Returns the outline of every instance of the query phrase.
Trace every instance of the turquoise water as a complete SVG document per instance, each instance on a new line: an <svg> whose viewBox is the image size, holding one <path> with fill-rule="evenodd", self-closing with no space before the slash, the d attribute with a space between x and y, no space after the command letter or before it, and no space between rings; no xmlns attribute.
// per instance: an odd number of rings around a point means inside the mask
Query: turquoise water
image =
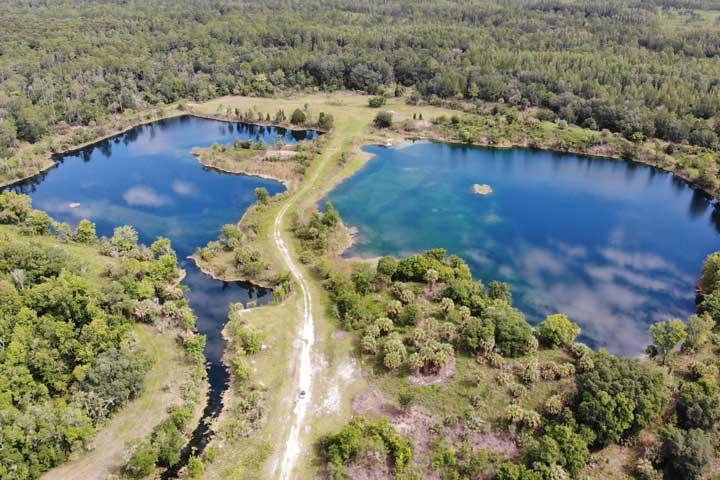
<svg viewBox="0 0 720 480"><path fill-rule="evenodd" d="M277 182L256 177L226 174L202 167L191 153L192 147L208 147L215 143L230 143L237 139L260 141L293 143L316 136L314 131L296 131L183 116L134 128L126 133L59 158L57 167L9 188L31 195L35 208L45 210L56 219L75 225L81 218L88 218L96 223L99 235L111 236L114 226L129 224L137 229L142 242L149 244L159 235L170 238L187 275L183 282L189 289L187 297L198 318L197 327L199 332L207 336L206 356L210 393L202 424L194 434L190 445L202 449L208 440L209 425L204 423L219 414L222 396L230 377L221 360L225 345L221 332L227 318L229 303L253 301L266 304L272 297L270 292L241 282L225 283L208 278L186 257L208 242L217 238L222 225L236 222L255 200L255 188L264 187L273 195L284 191L283 185Z"/></svg>
<svg viewBox="0 0 720 480"><path fill-rule="evenodd" d="M475 275L487 282L496 278L511 283L515 303L535 324L549 313L564 312L583 327L583 339L592 345L630 356L640 353L648 342L647 328L651 323L673 316L685 318L694 311L694 286L705 257L720 247L716 213L711 199L666 172L628 162L522 149L498 150L425 142L387 148L373 145L365 149L376 156L359 172L328 195L347 224L359 227L357 242L347 254L371 257L381 255L405 255L439 246L466 259ZM490 184L494 193L484 196L473 193L472 186L476 184Z"/></svg>

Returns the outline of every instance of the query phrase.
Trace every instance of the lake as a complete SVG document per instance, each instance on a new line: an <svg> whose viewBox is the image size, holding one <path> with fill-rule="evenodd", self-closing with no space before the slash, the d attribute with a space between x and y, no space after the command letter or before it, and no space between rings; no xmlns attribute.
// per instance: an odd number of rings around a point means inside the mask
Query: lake
<svg viewBox="0 0 720 480"><path fill-rule="evenodd" d="M210 392L202 423L194 433L191 445L202 450L209 439L209 422L219 413L229 374L221 360L226 345L221 335L231 303L253 301L263 304L271 300L272 292L239 282L227 283L214 280L203 274L188 257L197 248L218 237L222 225L236 222L255 200L254 188L265 187L272 196L285 190L281 183L256 177L227 174L203 167L191 153L192 147L209 147L214 143L227 144L237 139L254 141L294 143L317 136L315 131L291 131L286 129L212 120L188 116L181 116L136 127L123 134L60 157L57 166L33 178L9 187L32 196L34 207L46 211L57 220L66 221L74 226L84 217L96 222L98 235L111 236L115 226L129 224L136 228L143 243L150 244L158 235L170 238L187 275L183 282L189 289L187 298L198 318L197 330L207 336L206 356Z"/></svg>
<svg viewBox="0 0 720 480"><path fill-rule="evenodd" d="M595 347L605 347L614 354L639 355L649 341L648 325L670 317L685 318L694 311L695 284L706 255L720 248L717 213L710 198L669 173L630 162L525 149L498 150L429 142L416 142L393 147L369 146L365 150L375 155L362 170L335 189L327 198L336 206L346 224L360 228L356 243L346 254L373 257L383 255L405 255L441 246L466 260L475 275L487 283L495 279L508 282L512 287L514 303L535 325L549 313L564 312L583 328L582 340ZM489 184L493 192L485 196L473 193L473 184Z"/></svg>

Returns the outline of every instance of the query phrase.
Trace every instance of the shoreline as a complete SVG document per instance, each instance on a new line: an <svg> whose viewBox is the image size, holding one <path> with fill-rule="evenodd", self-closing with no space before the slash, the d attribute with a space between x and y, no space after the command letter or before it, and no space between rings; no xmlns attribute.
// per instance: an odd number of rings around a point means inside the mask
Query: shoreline
<svg viewBox="0 0 720 480"><path fill-rule="evenodd" d="M693 180L684 173L676 170L664 167L656 163L641 158L635 159L629 159L624 157L620 154L596 153L573 148L565 150L558 149L548 145L534 146L520 142L491 145L477 142L465 143L452 139L440 134L422 134L409 136L404 135L400 132L394 132L402 136L405 141L427 141L460 146L467 146L497 150L525 149L539 151L544 151L561 154L578 155L601 159L619 160L639 165L651 167L673 175L684 181L688 186L701 191L720 202L720 187L715 192ZM371 142L363 146L374 145L385 147L389 147L388 145Z"/></svg>
<svg viewBox="0 0 720 480"><path fill-rule="evenodd" d="M256 173L251 172L242 169L232 170L228 168L213 165L206 163L198 153L192 151L192 153L197 159L199 164L206 168L229 174L260 178L263 179L276 181L284 185L286 189L286 191L276 195L281 195L284 193L292 191L294 185L290 185L290 181L270 174Z"/></svg>
<svg viewBox="0 0 720 480"><path fill-rule="evenodd" d="M10 187L31 179L54 168L60 163L56 158L72 154L98 143L120 136L135 128L160 121L184 116L188 116L230 123L237 123L267 127L283 128L289 131L301 131L312 130L324 133L328 132L317 127L298 127L277 123L261 121L254 122L239 120L234 120L227 115L203 113L193 110L190 105L188 110L179 110L163 111L164 115L153 118L136 121L120 129L85 142L68 148L50 153L43 157L38 157L44 160L42 167L32 172L10 180L0 181L0 188ZM248 174L252 176L285 182L280 179ZM228 173L237 173L209 166L203 164L204 166Z"/></svg>
<svg viewBox="0 0 720 480"><path fill-rule="evenodd" d="M134 128L163 120L186 116L233 123L281 128L291 131L313 130L324 133L330 133L318 127L296 127L292 125L259 120L255 121L232 119L230 115L206 113L194 110L194 106L201 104L188 105L188 110L166 110L173 107L171 103L156 118L137 120L120 129L66 149L50 153L44 157L42 166L20 177L0 182L0 188L10 187L23 182L48 171L58 165L57 157L72 154L100 142L105 141L126 133ZM720 188L712 190L692 179L688 175L673 168L667 168L649 159L628 159L617 153L597 153L575 148L561 149L548 145L533 146L526 142L504 142L494 145L478 142L464 143L432 131L428 132L391 131L393 135L401 137L402 141L430 141L462 146L472 146L482 148L505 150L520 148L566 154L581 155L596 158L615 159L652 167L672 174L682 180L690 186L705 193L720 202ZM207 164L201 160L200 156L193 152L201 165L225 173L252 176L281 182L289 192L291 188L289 181L267 174L253 173L240 170L232 170ZM358 150L370 145L375 145L387 147L394 145L382 144L379 140L363 143Z"/></svg>
<svg viewBox="0 0 720 480"><path fill-rule="evenodd" d="M203 267L200 260L195 257L195 254L193 254L185 258L192 260L196 267L205 275L214 280L227 283L234 282L245 283L253 286L254 287L273 290L274 286L267 282L239 277L222 277L215 273Z"/></svg>

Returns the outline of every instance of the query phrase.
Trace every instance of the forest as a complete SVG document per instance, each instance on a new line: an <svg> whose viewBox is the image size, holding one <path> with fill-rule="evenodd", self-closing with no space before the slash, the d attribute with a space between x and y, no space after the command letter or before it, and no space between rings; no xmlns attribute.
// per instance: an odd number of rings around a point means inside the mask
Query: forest
<svg viewBox="0 0 720 480"><path fill-rule="evenodd" d="M171 329L193 332L196 318L184 298L184 290L176 285L181 275L174 252L168 239L159 239L149 247L138 244L137 232L130 226L117 227L112 238L98 238L92 221L82 219L74 230L68 224L55 221L44 212L33 209L29 197L8 191L0 194L0 422L0 479L36 478L49 469L64 462L71 453L84 451L98 429L130 401L140 397L151 361L139 348L133 325L137 323L154 325L160 331ZM166 466L178 461L180 450L185 444L180 416L186 421L193 404L189 403L173 411L173 421L162 424L163 440L155 439L152 448L142 444L135 449L143 453L142 462L133 454L125 472L132 477L139 471L144 476L159 463ZM203 365L204 337L186 334L183 341L189 364Z"/></svg>
<svg viewBox="0 0 720 480"><path fill-rule="evenodd" d="M0 158L9 157L21 142L33 142L74 125L93 125L111 115L183 99L204 100L227 94L266 96L294 89L338 90L347 89L376 93L414 89L413 101L498 102L523 108L544 107L559 119L588 128L619 132L632 139L652 137L716 149L718 145L720 98L720 31L709 0L556 1L547 0L404 2L274 0L267 2L67 1L33 2L6 0L0 18L4 27L0 33Z"/></svg>

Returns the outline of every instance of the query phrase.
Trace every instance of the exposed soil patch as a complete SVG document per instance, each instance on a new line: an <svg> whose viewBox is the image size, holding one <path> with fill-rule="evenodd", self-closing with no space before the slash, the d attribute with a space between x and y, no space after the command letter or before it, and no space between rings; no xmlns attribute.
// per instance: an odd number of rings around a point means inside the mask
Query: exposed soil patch
<svg viewBox="0 0 720 480"><path fill-rule="evenodd" d="M432 415L424 408L420 406L412 406L409 411L392 419L391 420L397 429L399 433L409 438L413 445L415 463L429 457L432 450L435 436L433 432L435 426L439 420ZM426 476L423 478L430 478Z"/></svg>
<svg viewBox="0 0 720 480"><path fill-rule="evenodd" d="M387 417L400 433L412 442L414 454L414 464L423 469L423 479L440 479L439 474L430 468L430 457L437 440L442 438L457 446L467 441L474 450L485 450L512 460L519 456L520 451L514 439L507 434L492 432L481 432L470 430L458 424L444 425L441 417L432 414L422 406L416 405L407 410L401 409L390 403L384 394L377 389L373 388L365 391L356 396L352 404L354 415L382 415ZM365 477L359 472L366 467L362 463L354 464L348 471L358 472L358 476L349 475L349 478L393 478L391 477ZM386 471L375 465L368 469L369 474Z"/></svg>
<svg viewBox="0 0 720 480"><path fill-rule="evenodd" d="M612 146L607 144L599 144L589 148L589 153L593 155L602 156L606 156L610 157L616 155L617 153L616 149Z"/></svg>
<svg viewBox="0 0 720 480"><path fill-rule="evenodd" d="M446 428L443 437L457 444L468 441L471 446L474 450L485 450L502 456L509 459L513 459L519 457L520 451L515 441L509 435L492 432L485 433L469 430L460 425L453 428Z"/></svg>
<svg viewBox="0 0 720 480"><path fill-rule="evenodd" d="M379 452L372 451L364 454L349 466L346 471L349 479L356 480L387 480L395 478L394 469L390 464L387 454Z"/></svg>
<svg viewBox="0 0 720 480"><path fill-rule="evenodd" d="M352 335L350 332L342 330L335 330L332 334L332 338L336 340L344 340L348 338Z"/></svg>
<svg viewBox="0 0 720 480"><path fill-rule="evenodd" d="M275 149L271 150L267 150L262 158L266 160L271 159L277 159L286 160L291 158L297 155L297 152L294 150L284 149L282 150Z"/></svg>
<svg viewBox="0 0 720 480"><path fill-rule="evenodd" d="M357 395L352 403L352 409L355 414L376 414L389 416L390 418L401 416L404 412L390 403L384 395L377 389L369 389Z"/></svg>

